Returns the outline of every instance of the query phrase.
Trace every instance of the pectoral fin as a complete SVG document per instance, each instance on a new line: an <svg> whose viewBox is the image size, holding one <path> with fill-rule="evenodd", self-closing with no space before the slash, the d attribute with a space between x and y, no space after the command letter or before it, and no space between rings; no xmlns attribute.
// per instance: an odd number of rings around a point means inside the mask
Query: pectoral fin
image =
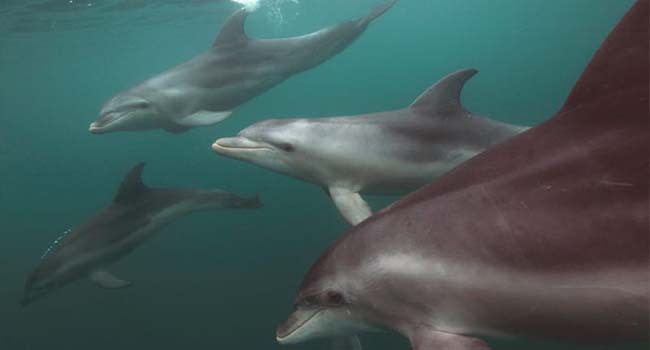
<svg viewBox="0 0 650 350"><path fill-rule="evenodd" d="M107 289L118 289L127 287L131 285L131 282L119 279L109 272L104 270L97 270L90 274L90 279L100 287Z"/></svg>
<svg viewBox="0 0 650 350"><path fill-rule="evenodd" d="M432 349L441 350L492 350L487 343L480 339L462 335L432 331L425 331L425 329L421 329L419 334L415 334L415 338L410 339L413 349L414 350L428 350Z"/></svg>
<svg viewBox="0 0 650 350"><path fill-rule="evenodd" d="M339 211L350 224L355 225L359 223L372 215L372 212L368 204L362 198L359 193L350 191L350 190L338 187L330 187L329 190L330 196L334 202Z"/></svg>
<svg viewBox="0 0 650 350"><path fill-rule="evenodd" d="M354 335L356 336L352 336L340 337L332 338L331 343L331 350L362 350L362 346L358 336Z"/></svg>
<svg viewBox="0 0 650 350"><path fill-rule="evenodd" d="M233 112L229 111L223 111L215 112L202 110L176 121L180 125L186 127L191 127L206 126L214 124L223 120L227 118Z"/></svg>

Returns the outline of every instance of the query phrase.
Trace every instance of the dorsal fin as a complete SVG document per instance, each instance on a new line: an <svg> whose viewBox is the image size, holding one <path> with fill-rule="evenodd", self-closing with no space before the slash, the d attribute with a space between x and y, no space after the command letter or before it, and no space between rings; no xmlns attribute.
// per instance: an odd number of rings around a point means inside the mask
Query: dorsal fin
<svg viewBox="0 0 650 350"><path fill-rule="evenodd" d="M130 202L134 200L138 197L150 190L146 185L144 185L141 178L143 169L146 163L142 162L131 169L122 182L115 196L113 201L119 203L126 203Z"/></svg>
<svg viewBox="0 0 650 350"><path fill-rule="evenodd" d="M474 69L466 69L448 75L437 82L423 93L409 106L418 113L432 115L449 115L456 114L464 110L460 100L461 92L464 85L471 77L475 75L478 71Z"/></svg>
<svg viewBox="0 0 650 350"><path fill-rule="evenodd" d="M246 19L249 13L244 7L232 14L221 27L213 44L212 47L221 46L227 46L247 41L248 38L245 32L245 25Z"/></svg>
<svg viewBox="0 0 650 350"><path fill-rule="evenodd" d="M650 6L650 2L646 0L636 2L620 22L612 31L595 54L575 85L562 108L562 111L567 111L588 102L603 98L614 101L615 99L606 96L632 89L648 88L648 73L649 49L648 10Z"/></svg>

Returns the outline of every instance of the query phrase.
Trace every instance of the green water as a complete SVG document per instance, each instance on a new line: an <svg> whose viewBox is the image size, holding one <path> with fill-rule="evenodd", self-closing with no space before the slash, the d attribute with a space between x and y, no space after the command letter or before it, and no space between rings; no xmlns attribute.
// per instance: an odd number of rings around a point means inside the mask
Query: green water
<svg viewBox="0 0 650 350"><path fill-rule="evenodd" d="M161 131L91 135L87 125L96 118L101 104L115 93L207 49L217 29L237 5L220 1L133 2L109 11L107 1L94 3L92 8L49 0L50 6L31 6L44 1L0 0L0 349L276 349L275 326L287 316L302 276L320 254L347 226L320 188L251 165L217 156L209 147L217 137L231 136L255 121L272 117L341 115L393 109L405 106L438 78L460 68L473 67L481 71L467 86L462 99L470 110L505 122L534 125L544 121L558 109L591 56L633 1L628 0L402 0L343 53L320 66L287 81L240 107L231 118L214 126L175 136ZM265 208L255 211L197 213L173 223L111 270L135 285L120 291L100 290L87 281L79 281L24 309L18 305L25 279L47 246L66 229L76 226L111 199L119 182L130 167L140 160L148 162L144 181L153 186L217 187L241 194L261 193ZM298 35L365 14L379 0L302 0L298 3L261 0L264 5L249 18L247 30L254 38ZM390 333L362 337L366 350L409 349L406 340ZM319 349L327 346L322 341L291 347L297 349ZM372 198L376 210L396 198ZM525 344L495 343L500 348L530 348Z"/></svg>

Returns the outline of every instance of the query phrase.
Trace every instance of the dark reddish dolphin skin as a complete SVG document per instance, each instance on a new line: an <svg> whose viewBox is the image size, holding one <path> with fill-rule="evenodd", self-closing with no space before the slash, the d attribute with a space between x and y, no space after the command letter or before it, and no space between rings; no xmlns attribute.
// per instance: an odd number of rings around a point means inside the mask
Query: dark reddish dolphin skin
<svg viewBox="0 0 650 350"><path fill-rule="evenodd" d="M490 348L484 339L506 337L561 342L564 350L574 344L648 344L649 325L649 154L649 73L648 0L638 1L603 43L573 89L561 110L550 120L471 159L436 182L408 196L347 232L318 259L303 281L292 316L278 330L278 341L289 343L302 328L322 337L308 325L319 320L312 310L331 310L330 315L349 315L357 322L392 329L408 337L414 350L465 350ZM327 334L345 334L341 328ZM300 339L305 339L307 332L301 332Z"/></svg>

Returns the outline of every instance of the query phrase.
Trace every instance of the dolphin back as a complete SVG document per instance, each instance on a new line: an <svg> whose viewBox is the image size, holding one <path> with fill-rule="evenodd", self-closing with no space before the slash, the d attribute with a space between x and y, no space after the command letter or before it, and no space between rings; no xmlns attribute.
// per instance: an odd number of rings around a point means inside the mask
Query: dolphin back
<svg viewBox="0 0 650 350"><path fill-rule="evenodd" d="M243 197L226 191L218 190L202 190L193 192L192 199L193 203L198 206L197 209L254 209L262 207L262 203L258 195L251 197Z"/></svg>

